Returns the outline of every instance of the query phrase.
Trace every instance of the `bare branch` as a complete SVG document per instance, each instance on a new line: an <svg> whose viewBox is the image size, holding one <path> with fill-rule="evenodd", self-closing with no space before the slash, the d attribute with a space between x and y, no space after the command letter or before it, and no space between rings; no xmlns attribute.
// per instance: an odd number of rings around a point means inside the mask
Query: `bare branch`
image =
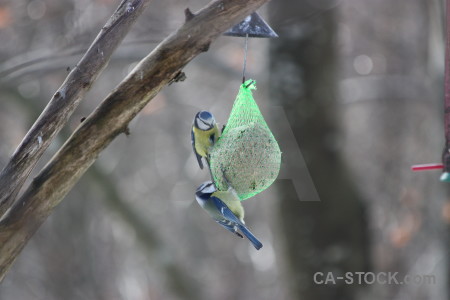
<svg viewBox="0 0 450 300"><path fill-rule="evenodd" d="M106 66L112 54L128 32L132 25L151 0L123 0L117 9L100 32L78 64L69 74L64 82L54 95L42 113L22 141L0 174L0 218L11 205L12 205L19 191L32 170L55 136L66 123L71 115L100 73Z"/></svg>
<svg viewBox="0 0 450 300"><path fill-rule="evenodd" d="M188 63L196 56L207 49L212 41L216 39L220 34L244 18L268 0L224 0L212 2L206 7L197 13L180 28L166 39L138 64L135 68L79 127L34 180L22 196L0 222L0 278L3 278L6 272L28 240L51 213L53 209L65 196L94 161L102 150L119 134L125 132L128 124L145 105Z"/></svg>

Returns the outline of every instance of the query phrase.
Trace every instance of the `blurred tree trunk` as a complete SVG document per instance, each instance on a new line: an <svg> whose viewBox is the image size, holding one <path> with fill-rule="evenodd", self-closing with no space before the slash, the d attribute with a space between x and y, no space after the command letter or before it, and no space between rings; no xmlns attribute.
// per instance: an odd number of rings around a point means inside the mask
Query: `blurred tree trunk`
<svg viewBox="0 0 450 300"><path fill-rule="evenodd" d="M305 160L321 201L300 201L296 195L292 185L289 181L278 181L280 228L288 238L284 241L285 257L279 257L280 261L286 261L286 277L291 299L356 299L359 285L346 285L337 279L336 284L317 285L313 280L315 272L332 272L336 276L343 276L345 272L368 271L368 252L365 212L361 199L348 175L347 169L341 157L341 141L336 110L338 96L337 92L336 17L336 9L325 9L312 5L313 1L296 1L280 0L271 2L271 23L281 37L271 41L270 83L271 99L283 106L296 139ZM322 0L320 4L328 4Z"/></svg>
<svg viewBox="0 0 450 300"><path fill-rule="evenodd" d="M381 1L367 1L349 0L339 9L342 13L342 39L348 43L342 50L342 97L345 104L342 108L344 125L347 135L345 153L368 203L371 228L372 261L375 272L398 272L398 280L402 281L404 275L421 276L429 274L435 276L436 283L377 285L371 285L373 296L378 299L449 299L446 290L447 283L445 266L448 259L448 249L444 241L448 238L443 216L445 196L439 178L439 172L412 173L409 168L412 164L439 161L444 143L443 122L440 116L443 107L442 80L444 62L442 36L442 22L443 6L437 1L419 0Z"/></svg>

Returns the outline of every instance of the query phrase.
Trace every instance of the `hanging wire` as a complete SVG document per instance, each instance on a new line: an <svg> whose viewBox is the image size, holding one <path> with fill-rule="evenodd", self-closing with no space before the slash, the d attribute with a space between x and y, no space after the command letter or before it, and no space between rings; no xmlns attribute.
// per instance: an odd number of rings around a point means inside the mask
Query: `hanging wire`
<svg viewBox="0 0 450 300"><path fill-rule="evenodd" d="M444 122L445 140L445 144L442 156L442 163L424 164L414 165L410 168L414 171L417 171L439 169L444 170L439 180L446 182L450 182L450 0L446 0L446 33L445 56L445 68L444 91Z"/></svg>
<svg viewBox="0 0 450 300"><path fill-rule="evenodd" d="M246 67L247 60L248 44L248 34L246 34L245 38L244 55L243 69L242 78L242 83L245 83L245 79Z"/></svg>
<svg viewBox="0 0 450 300"><path fill-rule="evenodd" d="M450 1L447 0L446 15L446 37L445 60L445 78L444 89L445 105L444 109L445 133L445 147L443 157L444 170L447 172L450 172L449 160L450 152L450 90L450 15Z"/></svg>

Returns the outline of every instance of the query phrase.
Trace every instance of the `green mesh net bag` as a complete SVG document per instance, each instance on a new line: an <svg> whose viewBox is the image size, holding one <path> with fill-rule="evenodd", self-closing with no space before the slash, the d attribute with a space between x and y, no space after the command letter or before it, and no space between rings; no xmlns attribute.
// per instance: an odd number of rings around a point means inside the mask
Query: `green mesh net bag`
<svg viewBox="0 0 450 300"><path fill-rule="evenodd" d="M227 184L223 176L223 172L231 185L236 190L241 200L247 199L259 193L269 187L277 177L279 172L281 161L281 152L278 144L263 117L252 95L252 89L256 89L255 80L247 80L241 87L232 108L228 121L220 138L211 151L210 156L210 162L211 172L214 178L216 185L219 190L227 190Z"/></svg>

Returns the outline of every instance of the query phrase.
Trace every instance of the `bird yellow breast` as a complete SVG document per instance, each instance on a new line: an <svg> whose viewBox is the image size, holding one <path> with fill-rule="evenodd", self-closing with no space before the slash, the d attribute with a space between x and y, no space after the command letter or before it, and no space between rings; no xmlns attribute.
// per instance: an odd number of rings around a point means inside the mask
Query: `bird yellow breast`
<svg viewBox="0 0 450 300"><path fill-rule="evenodd" d="M195 137L195 149L198 154L203 157L207 157L210 151L210 149L217 140L219 136L219 131L217 125L215 127L211 129L206 131L198 129L194 125L193 129ZM210 138L213 135L215 135L214 142L212 142Z"/></svg>
<svg viewBox="0 0 450 300"><path fill-rule="evenodd" d="M213 194L215 195L225 203L228 207L239 219L240 221L244 223L244 213L245 215L244 209L240 200L234 194L229 191L218 191Z"/></svg>

